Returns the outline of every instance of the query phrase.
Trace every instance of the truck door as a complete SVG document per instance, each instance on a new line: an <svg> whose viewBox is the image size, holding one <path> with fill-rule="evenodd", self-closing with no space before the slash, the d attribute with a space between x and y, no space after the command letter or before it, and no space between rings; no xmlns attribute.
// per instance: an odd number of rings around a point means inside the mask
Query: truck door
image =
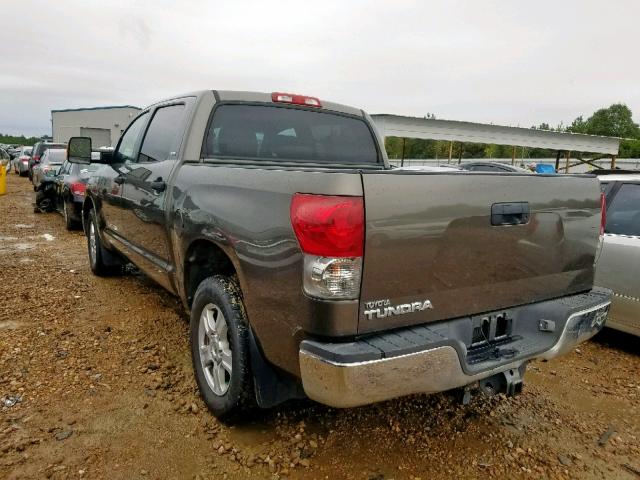
<svg viewBox="0 0 640 480"><path fill-rule="evenodd" d="M165 203L169 193L169 178L177 162L179 149L182 143L189 99L174 103L160 106L153 111L151 120L142 141L139 153L135 161L129 161L123 167L123 213L121 229L121 235L125 241L129 256L144 266L146 273L168 289L174 291L168 276L172 270L168 234L166 228L167 223Z"/></svg>
<svg viewBox="0 0 640 480"><path fill-rule="evenodd" d="M120 139L114 154L114 162L112 166L106 167L102 170L97 181L90 187L101 201L101 211L106 231L116 237L121 234L123 211L122 195L125 166L137 157L142 133L149 117L149 112L144 112L131 122Z"/></svg>

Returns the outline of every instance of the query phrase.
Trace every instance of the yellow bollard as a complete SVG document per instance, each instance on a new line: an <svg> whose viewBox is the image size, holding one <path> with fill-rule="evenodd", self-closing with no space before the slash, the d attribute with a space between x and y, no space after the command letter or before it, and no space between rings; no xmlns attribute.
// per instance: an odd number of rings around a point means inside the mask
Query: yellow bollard
<svg viewBox="0 0 640 480"><path fill-rule="evenodd" d="M0 195L5 195L6 193L6 166L4 163L0 162Z"/></svg>

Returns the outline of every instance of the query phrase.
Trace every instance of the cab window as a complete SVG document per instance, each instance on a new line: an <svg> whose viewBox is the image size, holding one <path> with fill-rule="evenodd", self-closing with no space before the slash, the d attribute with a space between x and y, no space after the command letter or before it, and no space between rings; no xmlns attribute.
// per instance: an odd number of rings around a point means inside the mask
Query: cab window
<svg viewBox="0 0 640 480"><path fill-rule="evenodd" d="M156 111L147 130L141 149L139 157L139 162L151 162L177 159L178 152L182 138L185 110L185 104L179 104L158 108Z"/></svg>
<svg viewBox="0 0 640 480"><path fill-rule="evenodd" d="M640 236L640 184L624 183L620 187L607 209L607 214L606 233L635 236Z"/></svg>
<svg viewBox="0 0 640 480"><path fill-rule="evenodd" d="M134 120L127 129L121 139L118 148L114 155L114 157L117 163L123 163L127 161L135 161L135 148L139 137L148 117L148 112L145 112Z"/></svg>

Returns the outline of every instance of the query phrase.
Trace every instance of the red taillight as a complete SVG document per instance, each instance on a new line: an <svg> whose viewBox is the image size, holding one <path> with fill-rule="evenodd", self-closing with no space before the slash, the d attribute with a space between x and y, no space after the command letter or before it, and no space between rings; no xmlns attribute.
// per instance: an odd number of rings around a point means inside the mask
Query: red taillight
<svg viewBox="0 0 640 480"><path fill-rule="evenodd" d="M293 228L303 253L328 257L359 257L363 256L364 232L364 206L362 197L346 196L330 196L296 193L292 199L290 213Z"/></svg>
<svg viewBox="0 0 640 480"><path fill-rule="evenodd" d="M86 184L78 182L71 184L71 192L75 195L82 195L85 193L86 189Z"/></svg>
<svg viewBox="0 0 640 480"><path fill-rule="evenodd" d="M294 104L307 106L314 107L322 107L321 103L319 99L315 97L311 97L302 95L274 92L271 96L273 102Z"/></svg>
<svg viewBox="0 0 640 480"><path fill-rule="evenodd" d="M40 160L40 156L38 155L33 156L32 158L35 162L39 162Z"/></svg>
<svg viewBox="0 0 640 480"><path fill-rule="evenodd" d="M605 231L606 223L606 197L604 193L601 193L601 220L600 231L600 235L603 235Z"/></svg>
<svg viewBox="0 0 640 480"><path fill-rule="evenodd" d="M22 162L22 163L26 165L27 163L28 165L28 161L27 159L23 159Z"/></svg>

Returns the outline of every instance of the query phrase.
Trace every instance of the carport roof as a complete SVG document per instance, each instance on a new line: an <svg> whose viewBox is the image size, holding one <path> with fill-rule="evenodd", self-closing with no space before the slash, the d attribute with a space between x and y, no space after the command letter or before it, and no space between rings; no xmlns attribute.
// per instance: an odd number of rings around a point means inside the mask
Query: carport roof
<svg viewBox="0 0 640 480"><path fill-rule="evenodd" d="M128 105L117 105L113 106L89 107L82 108L64 109L52 109L51 113L60 112L86 111L94 110L117 109L123 109L128 108L132 109L141 110L141 108L136 106Z"/></svg>
<svg viewBox="0 0 640 480"><path fill-rule="evenodd" d="M545 130L458 121L443 120L385 114L377 114L371 116L382 136L455 141L475 143L533 147L565 151L596 153L611 155L618 155L620 139L615 137L609 137L559 132Z"/></svg>

